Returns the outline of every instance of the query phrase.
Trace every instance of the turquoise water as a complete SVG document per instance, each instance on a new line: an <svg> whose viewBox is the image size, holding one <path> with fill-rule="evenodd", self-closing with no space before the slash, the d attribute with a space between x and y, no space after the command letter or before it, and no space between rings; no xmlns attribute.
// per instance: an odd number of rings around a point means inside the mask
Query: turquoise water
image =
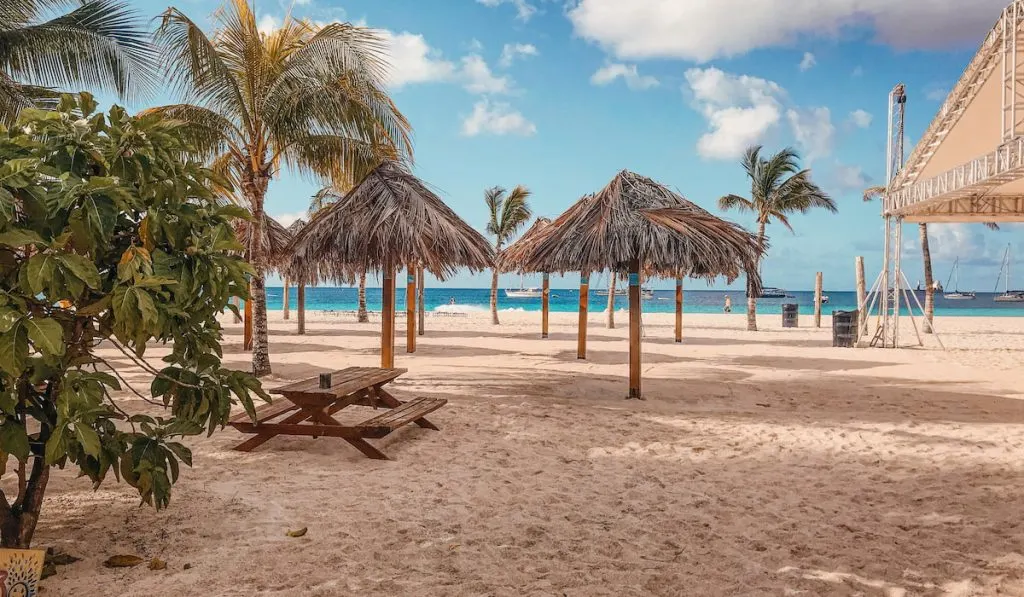
<svg viewBox="0 0 1024 597"><path fill-rule="evenodd" d="M1024 316L1024 303L996 303L992 300L997 294L979 293L975 301L948 301L936 294L936 314L943 316ZM470 312L489 310L490 289L426 288L425 293L426 309ZM722 313L725 296L731 296L734 314L744 312L746 302L744 292L705 290L685 290L684 311L692 313ZM311 310L355 310L358 306L358 293L356 288L338 288L319 287L306 289L306 309ZM797 303L801 314L813 314L813 291L789 291L791 297L783 299L758 299L758 313L779 314L783 303ZM578 310L579 289L560 289L552 288L549 308L554 312L574 312ZM674 312L674 289L654 290L654 297L643 301L644 312ZM541 299L512 299L504 296L504 290L499 290L499 309L506 311L540 311ZM829 314L834 310L856 310L856 295L852 292L826 292L831 301L823 307L823 313ZM282 309L282 287L267 287L268 309L275 310ZM367 288L367 308L373 311L381 310L381 288ZM598 296L592 290L589 297L589 311L604 312L607 307L607 296ZM403 286L396 291L397 308L405 310L405 290ZM616 309L626 309L628 304L625 296L617 296ZM294 288L290 291L290 303L293 310L297 306ZM917 293L923 305L924 293Z"/></svg>

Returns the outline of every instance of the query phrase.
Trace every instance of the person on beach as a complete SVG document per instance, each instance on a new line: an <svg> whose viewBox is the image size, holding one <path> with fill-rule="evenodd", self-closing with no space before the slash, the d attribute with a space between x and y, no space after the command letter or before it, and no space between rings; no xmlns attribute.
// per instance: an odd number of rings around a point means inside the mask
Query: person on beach
<svg viewBox="0 0 1024 597"><path fill-rule="evenodd" d="M724 312L727 313L731 313L732 307L731 299L729 295L726 295L724 301Z"/></svg>
<svg viewBox="0 0 1024 597"><path fill-rule="evenodd" d="M451 305L455 305L456 303L455 297L453 295L450 299L449 304Z"/></svg>

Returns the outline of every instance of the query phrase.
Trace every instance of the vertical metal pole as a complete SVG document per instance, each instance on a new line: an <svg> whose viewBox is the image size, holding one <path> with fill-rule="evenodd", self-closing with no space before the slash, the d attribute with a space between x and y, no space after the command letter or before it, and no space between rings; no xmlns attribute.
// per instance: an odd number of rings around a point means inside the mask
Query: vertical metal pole
<svg viewBox="0 0 1024 597"><path fill-rule="evenodd" d="M901 279L902 275L901 264L901 249L903 221L900 216L894 219L896 224L894 247L891 248L895 252L894 257L894 295L892 348L899 348L899 324L901 304Z"/></svg>
<svg viewBox="0 0 1024 597"><path fill-rule="evenodd" d="M891 218L887 216L884 218L885 226L885 234L883 258L883 265L880 292L881 299L878 304L878 314L881 334L882 346L885 347L890 330L889 314L890 304L890 297L889 293L890 285L890 275L891 269L890 256Z"/></svg>

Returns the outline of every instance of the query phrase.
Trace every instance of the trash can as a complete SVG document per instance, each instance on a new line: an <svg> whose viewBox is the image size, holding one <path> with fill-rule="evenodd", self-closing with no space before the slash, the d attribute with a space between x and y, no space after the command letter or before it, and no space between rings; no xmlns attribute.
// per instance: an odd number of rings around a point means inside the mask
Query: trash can
<svg viewBox="0 0 1024 597"><path fill-rule="evenodd" d="M798 328L798 304L782 304L782 328Z"/></svg>
<svg viewBox="0 0 1024 597"><path fill-rule="evenodd" d="M832 310L832 316L833 338L833 347L856 347L858 332L858 311L854 311Z"/></svg>

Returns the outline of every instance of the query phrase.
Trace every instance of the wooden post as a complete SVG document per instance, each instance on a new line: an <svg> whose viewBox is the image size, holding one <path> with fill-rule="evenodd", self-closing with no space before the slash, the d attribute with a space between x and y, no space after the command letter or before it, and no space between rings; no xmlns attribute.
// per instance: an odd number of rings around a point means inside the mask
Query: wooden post
<svg viewBox="0 0 1024 597"><path fill-rule="evenodd" d="M382 335L381 368L394 368L394 357L395 297L395 290L394 267L389 265L385 267L383 274L382 295Z"/></svg>
<svg viewBox="0 0 1024 597"><path fill-rule="evenodd" d="M822 303L823 285L823 272L816 272L815 291L815 308L814 313L815 327L820 328L821 326Z"/></svg>
<svg viewBox="0 0 1024 597"><path fill-rule="evenodd" d="M545 272L542 276L542 338L548 338L549 332L549 305L550 293L549 274Z"/></svg>
<svg viewBox="0 0 1024 597"><path fill-rule="evenodd" d="M868 317L866 299L866 285L864 263L864 258L858 255L855 262L856 266L856 284L858 311L858 339L867 334L867 323Z"/></svg>
<svg viewBox="0 0 1024 597"><path fill-rule="evenodd" d="M578 334L578 359L586 359L586 343L588 312L587 314L589 295L589 273L581 273L579 305Z"/></svg>
<svg viewBox="0 0 1024 597"><path fill-rule="evenodd" d="M282 314L283 320L290 320L290 287L289 280L286 276L283 280L283 302L282 306L283 316Z"/></svg>
<svg viewBox="0 0 1024 597"><path fill-rule="evenodd" d="M682 343L683 319L683 282L682 277L677 277L675 287L675 343Z"/></svg>
<svg viewBox="0 0 1024 597"><path fill-rule="evenodd" d="M615 292L616 288L616 272L610 269L609 292L607 306L607 329L614 329L615 327L614 313L616 300Z"/></svg>
<svg viewBox="0 0 1024 597"><path fill-rule="evenodd" d="M414 353L416 349L416 300L417 296L416 275L416 267L410 264L407 268L406 308L407 314L407 353Z"/></svg>
<svg viewBox="0 0 1024 597"><path fill-rule="evenodd" d="M297 285L297 313L298 335L305 335L306 331L305 318L305 293L306 287L303 281Z"/></svg>
<svg viewBox="0 0 1024 597"><path fill-rule="evenodd" d="M640 343L641 327L641 292L639 270L639 262L635 261L630 265L628 294L629 302L629 393L627 398L641 399L641 347Z"/></svg>
<svg viewBox="0 0 1024 597"><path fill-rule="evenodd" d="M253 340L253 309L251 295L251 283L250 281L249 286L250 293L249 298L245 300L244 311L243 350L252 350Z"/></svg>
<svg viewBox="0 0 1024 597"><path fill-rule="evenodd" d="M424 335L425 331L425 309L424 298L425 294L424 285L424 270L422 265L417 268L417 296L418 324L417 331L418 335Z"/></svg>

